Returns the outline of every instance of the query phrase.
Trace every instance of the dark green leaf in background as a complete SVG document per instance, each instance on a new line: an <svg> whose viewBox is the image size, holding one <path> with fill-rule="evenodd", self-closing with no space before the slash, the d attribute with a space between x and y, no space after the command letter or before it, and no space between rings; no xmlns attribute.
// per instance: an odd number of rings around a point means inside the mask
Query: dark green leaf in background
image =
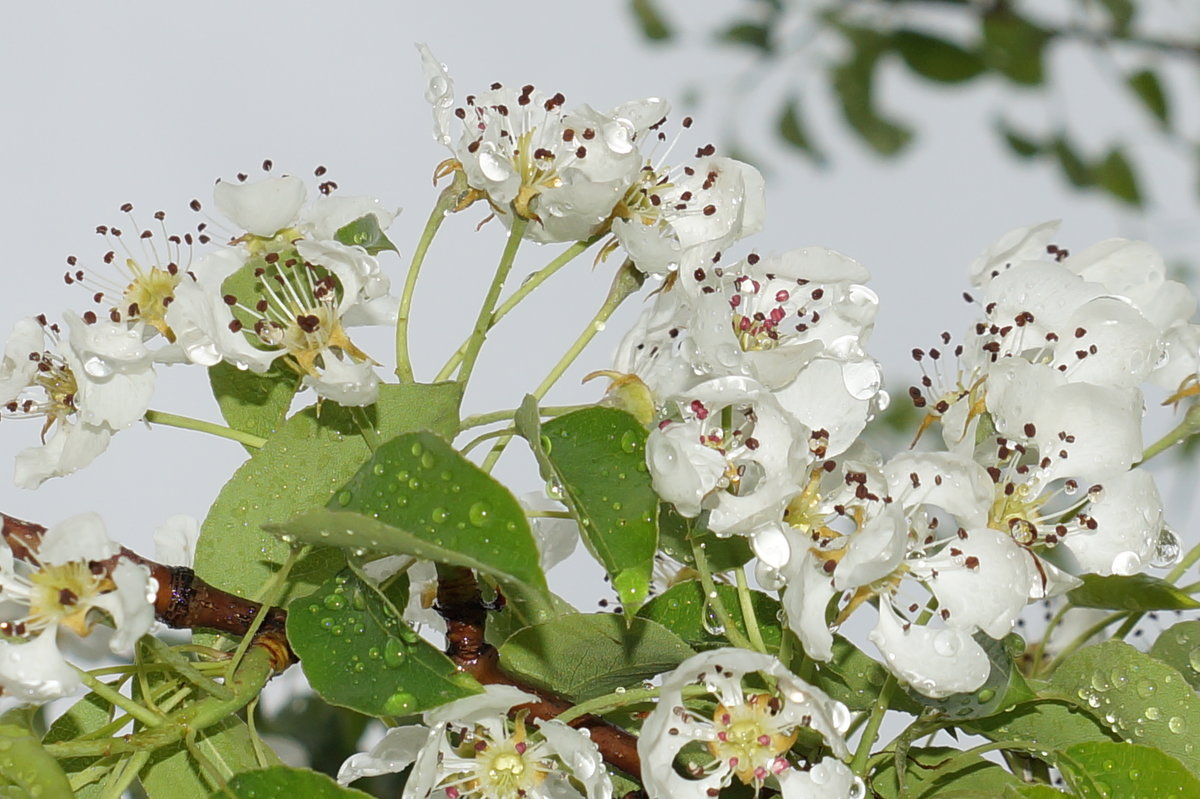
<svg viewBox="0 0 1200 799"><path fill-rule="evenodd" d="M220 786L184 743L180 742L169 747L157 750L140 773L141 784L149 799L204 799ZM247 724L237 717L229 717L201 732L195 737L194 746L202 756L222 773L234 773L279 764L279 760L269 748L263 747L268 762L262 764L257 759Z"/></svg>
<svg viewBox="0 0 1200 799"><path fill-rule="evenodd" d="M1131 74L1128 78L1128 85L1147 109L1164 127L1170 124L1170 113L1167 97L1157 73L1148 69L1144 69Z"/></svg>
<svg viewBox="0 0 1200 799"><path fill-rule="evenodd" d="M1045 149L1043 145L1031 137L1012 127L1004 118L997 121L997 129L1011 151L1020 158L1033 158L1043 153Z"/></svg>
<svg viewBox="0 0 1200 799"><path fill-rule="evenodd" d="M804 154L817 163L824 163L824 156L815 146L809 134L802 112L802 102L798 99L790 99L783 106L777 125L778 132L783 141Z"/></svg>
<svg viewBox="0 0 1200 799"><path fill-rule="evenodd" d="M1115 198L1135 207L1141 207L1143 200L1138 180L1131 164L1120 149L1113 149L1105 157L1093 167L1094 184L1102 188Z"/></svg>
<svg viewBox="0 0 1200 799"><path fill-rule="evenodd" d="M993 763L982 760L967 763L952 772L940 767L960 752L956 749L947 747L911 748L908 753L908 766L904 773L910 797L974 797L991 799L1002 796L1002 792L1009 786L1017 787L1021 784L1014 775ZM894 760L890 757L872 774L871 789L879 799L895 799L899 795Z"/></svg>
<svg viewBox="0 0 1200 799"><path fill-rule="evenodd" d="M644 37L651 42L663 42L672 38L673 33L666 19L659 8L657 0L631 0L631 9Z"/></svg>
<svg viewBox="0 0 1200 799"><path fill-rule="evenodd" d="M1052 141L1052 152L1057 159L1061 170L1069 182L1077 188L1084 188L1094 185L1093 170L1076 151L1067 139L1060 135Z"/></svg>
<svg viewBox="0 0 1200 799"><path fill-rule="evenodd" d="M901 30L892 35L892 46L912 71L923 77L936 82L951 84L968 81L983 73L987 68L978 54L955 43L914 30Z"/></svg>
<svg viewBox="0 0 1200 799"><path fill-rule="evenodd" d="M372 584L348 569L334 576L310 595L293 601L288 609L287 634L311 685L327 702L373 716L409 716L482 690L474 680L459 670L450 659L411 630L396 607Z"/></svg>
<svg viewBox="0 0 1200 799"><path fill-rule="evenodd" d="M651 599L638 613L640 617L657 622L673 632L695 648L711 648L729 645L718 618L706 599L703 587L698 580L687 580L673 586L663 593ZM765 645L772 651L778 651L782 636L779 618L780 606L777 600L761 592L750 591L751 604ZM718 583L716 590L724 606L739 629L746 635L747 627L737 591L733 586Z"/></svg>
<svg viewBox="0 0 1200 799"><path fill-rule="evenodd" d="M329 777L307 770L279 766L240 774L231 778L226 790L213 793L210 799L370 799L369 795L355 789L341 786Z"/></svg>
<svg viewBox="0 0 1200 799"><path fill-rule="evenodd" d="M769 27L765 24L754 22L736 22L723 30L717 35L720 41L747 46L765 53L771 52L772 46Z"/></svg>
<svg viewBox="0 0 1200 799"><path fill-rule="evenodd" d="M1007 5L999 5L983 17L984 57L989 66L1016 84L1034 86L1042 84L1045 78L1044 71L1045 48L1051 37L1049 32L1017 14Z"/></svg>
<svg viewBox="0 0 1200 799"><path fill-rule="evenodd" d="M887 38L874 31L858 28L842 28L852 48L852 54L848 60L833 69L832 83L839 100L845 120L864 142L878 153L886 156L895 155L909 143L912 133L908 128L881 115L875 104L874 81L879 60L887 45Z"/></svg>

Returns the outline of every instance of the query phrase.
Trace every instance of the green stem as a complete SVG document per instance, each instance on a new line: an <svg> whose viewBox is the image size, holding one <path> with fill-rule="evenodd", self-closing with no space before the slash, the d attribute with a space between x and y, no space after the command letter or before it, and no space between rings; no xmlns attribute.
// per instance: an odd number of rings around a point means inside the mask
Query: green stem
<svg viewBox="0 0 1200 799"><path fill-rule="evenodd" d="M240 666L227 684L233 693L230 699L207 697L191 704L166 718L165 722L154 728L137 731L131 735L99 740L74 740L45 744L44 749L56 758L104 756L116 753L129 753L150 751L177 743L189 729L200 731L222 721L240 710L259 693L274 673L271 653L267 648L259 646L248 651Z"/></svg>
<svg viewBox="0 0 1200 799"><path fill-rule="evenodd" d="M362 438L372 453L377 449L381 442L381 438L377 430L371 422L364 408L360 407L352 407L350 412L360 432Z"/></svg>
<svg viewBox="0 0 1200 799"><path fill-rule="evenodd" d="M198 431L236 441L246 446L254 448L261 448L266 444L267 439L222 425L176 414L153 410L147 410L143 418L148 423Z"/></svg>
<svg viewBox="0 0 1200 799"><path fill-rule="evenodd" d="M585 241L576 242L547 265L529 277L492 313L488 324L489 328L493 327L531 293L547 279L595 243L601 237L594 237ZM468 344L469 340L459 347L435 378L434 382L445 381L462 360Z"/></svg>
<svg viewBox="0 0 1200 799"><path fill-rule="evenodd" d="M193 663L158 639L152 636L144 638L155 657L164 663L190 683L206 693L221 698L231 698L232 694L225 686L206 677ZM224 667L224 663L216 665Z"/></svg>
<svg viewBox="0 0 1200 799"><path fill-rule="evenodd" d="M480 414L469 415L462 420L459 425L460 431L475 427L513 419L520 409L506 409ZM593 406L589 404L577 404L579 405L555 406L543 406L538 409L540 415L546 417L553 417Z"/></svg>
<svg viewBox="0 0 1200 799"><path fill-rule="evenodd" d="M1200 561L1200 544L1197 544L1177 563L1165 577L1167 581L1173 583L1181 577L1198 561Z"/></svg>
<svg viewBox="0 0 1200 799"><path fill-rule="evenodd" d="M575 341L531 394L535 399L540 400L561 377L598 333L603 330L607 321L625 299L639 289L644 279L628 261L617 273L604 303ZM499 440L485 459L481 467L485 471L490 471L513 436L507 436Z"/></svg>
<svg viewBox="0 0 1200 799"><path fill-rule="evenodd" d="M557 720L567 723L586 715L601 715L626 706L652 701L660 695L661 687L648 687L650 688L621 689L586 701L572 707L557 716ZM710 693L704 685L689 685L682 687L682 697L689 698Z"/></svg>
<svg viewBox="0 0 1200 799"><path fill-rule="evenodd" d="M1048 747L1044 744L1038 744L1032 741L1021 740L991 742L966 750L962 751L938 765L939 772L946 774L953 774L971 764L972 761L977 760L985 753L998 750L1010 750L1030 752L1045 752Z"/></svg>
<svg viewBox="0 0 1200 799"><path fill-rule="evenodd" d="M1052 674L1059 664L1068 656L1083 646L1093 637L1115 622L1129 615L1129 611L1119 611L1106 616L1086 629L1064 647L1048 665L1042 675L1036 675L1047 677Z"/></svg>
<svg viewBox="0 0 1200 799"><path fill-rule="evenodd" d="M113 772L100 799L120 799L138 775L141 769L148 761L152 753L148 751L135 753L123 763L118 769Z"/></svg>
<svg viewBox="0 0 1200 799"><path fill-rule="evenodd" d="M704 592L706 604L713 609L723 627L727 639L734 646L745 649L754 649L750 641L742 632L723 603L712 576L705 552L702 544L698 542L692 542L692 548L696 569L699 574Z"/></svg>
<svg viewBox="0 0 1200 799"><path fill-rule="evenodd" d="M1145 462L1178 444L1183 443L1186 439L1200 431L1200 404L1193 404L1186 413L1183 419L1178 425L1165 435L1145 449L1140 464Z"/></svg>
<svg viewBox="0 0 1200 799"><path fill-rule="evenodd" d="M124 711L130 716L150 728L158 727L163 723L164 719L118 691L109 684L97 679L87 672L77 668L75 669L81 680L88 688L102 698Z"/></svg>
<svg viewBox="0 0 1200 799"><path fill-rule="evenodd" d="M458 451L465 456L469 453L480 444L489 440L507 437L511 438L514 432L515 428L510 426L502 429L490 431L479 435L470 441Z"/></svg>
<svg viewBox="0 0 1200 799"><path fill-rule="evenodd" d="M291 548L286 559L279 569L271 575L257 597L260 604L260 610L255 616L229 662L229 666L227 682L241 665L242 659L272 607L276 604L284 591L288 575L296 562L311 551L311 545Z"/></svg>
<svg viewBox="0 0 1200 799"><path fill-rule="evenodd" d="M743 618L745 622L749 639L756 650L764 654L768 654L753 606L750 591L743 568L738 568L734 570L739 602Z"/></svg>
<svg viewBox="0 0 1200 799"><path fill-rule="evenodd" d="M462 356L461 366L458 371L457 380L464 388L468 384L480 351L486 338L494 309L513 264L527 225L527 220L514 216L508 238L488 292L481 306L472 332ZM435 382L445 379L443 376L446 371L445 366Z"/></svg>
<svg viewBox="0 0 1200 799"><path fill-rule="evenodd" d="M894 676L889 674L885 680L875 703L872 708L856 750L850 767L858 777L865 778L867 763L873 746L877 739L880 727L889 708L890 698L897 682Z"/></svg>
<svg viewBox="0 0 1200 799"><path fill-rule="evenodd" d="M419 273L429 247L437 233L448 212L456 206L460 190L452 183L440 193L414 251L400 299L395 332L396 375L401 382L415 382L409 345L409 323L413 298Z"/></svg>

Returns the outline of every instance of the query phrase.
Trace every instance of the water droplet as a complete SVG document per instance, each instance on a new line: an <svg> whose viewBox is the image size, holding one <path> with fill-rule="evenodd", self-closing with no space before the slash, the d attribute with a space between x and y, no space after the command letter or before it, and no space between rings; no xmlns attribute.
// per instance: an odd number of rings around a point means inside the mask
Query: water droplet
<svg viewBox="0 0 1200 799"><path fill-rule="evenodd" d="M1155 693L1157 686L1151 681L1143 679L1139 681L1136 687L1136 690L1139 696L1143 698L1149 698Z"/></svg>
<svg viewBox="0 0 1200 799"><path fill-rule="evenodd" d="M961 646L961 642L957 634L950 630L942 630L934 636L933 643L934 649L940 656L951 657L957 654Z"/></svg>
<svg viewBox="0 0 1200 799"><path fill-rule="evenodd" d="M385 467L383 463L378 462L373 465L372 469L372 473L378 476L382 476L386 471Z"/></svg>
<svg viewBox="0 0 1200 799"><path fill-rule="evenodd" d="M1186 722L1182 717L1176 716L1172 716L1167 723L1168 729L1173 733L1177 734L1182 733L1186 730Z"/></svg>
<svg viewBox="0 0 1200 799"><path fill-rule="evenodd" d="M631 429L623 433L620 440L620 446L622 451L633 454L638 448L638 437Z"/></svg>
<svg viewBox="0 0 1200 799"><path fill-rule="evenodd" d="M1146 718L1151 721L1157 721L1161 716L1161 712L1156 706L1150 706L1145 709L1144 713Z"/></svg>
<svg viewBox="0 0 1200 799"><path fill-rule="evenodd" d="M334 624L334 620L330 617L325 617L320 620L320 626L324 629L329 630L333 628Z"/></svg>
<svg viewBox="0 0 1200 799"><path fill-rule="evenodd" d="M334 593L326 596L323 601L326 608L336 611L342 610L346 604L344 597L338 594Z"/></svg>
<svg viewBox="0 0 1200 799"><path fill-rule="evenodd" d="M340 506L344 507L349 505L353 498L353 494L347 490L342 490L337 496L337 502Z"/></svg>
<svg viewBox="0 0 1200 799"><path fill-rule="evenodd" d="M471 524L477 527L484 527L490 522L491 514L490 504L480 501L471 505L468 511L468 518Z"/></svg>
<svg viewBox="0 0 1200 799"><path fill-rule="evenodd" d="M436 507L431 511L430 518L436 524L441 524L447 521L450 515L446 509L441 507Z"/></svg>
<svg viewBox="0 0 1200 799"><path fill-rule="evenodd" d="M1168 526L1164 526L1160 529L1154 553L1151 557L1150 565L1155 568L1167 568L1179 562L1182 554L1182 549L1180 539L1177 533Z"/></svg>
<svg viewBox="0 0 1200 799"><path fill-rule="evenodd" d="M437 460L432 452L424 452L419 459L422 467L427 469L431 469L437 464Z"/></svg>
<svg viewBox="0 0 1200 799"><path fill-rule="evenodd" d="M399 638L388 638L385 644L383 652L383 658L385 665L391 668L398 668L403 662L407 654L405 645Z"/></svg>
<svg viewBox="0 0 1200 799"><path fill-rule="evenodd" d="M996 691L990 688L986 688L980 691L979 690L977 697L979 702L984 703L990 702L996 695Z"/></svg>
<svg viewBox="0 0 1200 799"><path fill-rule="evenodd" d="M416 701L413 695L404 691L399 691L394 694L385 702L384 707L385 712L390 715L402 715L406 714Z"/></svg>

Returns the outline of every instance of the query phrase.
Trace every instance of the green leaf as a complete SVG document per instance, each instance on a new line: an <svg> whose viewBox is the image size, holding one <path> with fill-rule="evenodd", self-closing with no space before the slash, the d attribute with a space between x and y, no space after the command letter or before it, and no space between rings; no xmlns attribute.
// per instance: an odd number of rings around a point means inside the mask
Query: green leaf
<svg viewBox="0 0 1200 799"><path fill-rule="evenodd" d="M627 617L631 617L646 599L658 540L657 516L659 500L652 487L645 459L646 431L631 414L613 408L591 407L554 418L541 426L541 435L531 442L539 459L546 464L563 489L563 498L579 524L584 544L605 568Z"/></svg>
<svg viewBox="0 0 1200 799"><path fill-rule="evenodd" d="M1156 73L1148 69L1144 69L1130 75L1127 80L1129 86L1150 113L1165 127L1169 125L1170 117L1168 101L1162 85Z"/></svg>
<svg viewBox="0 0 1200 799"><path fill-rule="evenodd" d="M1068 597L1073 605L1079 607L1138 611L1179 610L1200 608L1200 602L1167 581L1146 574L1101 576L1092 574L1082 576L1083 584L1069 592Z"/></svg>
<svg viewBox="0 0 1200 799"><path fill-rule="evenodd" d="M834 634L833 657L828 663L817 662L815 673L810 681L852 710L867 710L873 707L889 674L885 667L843 636ZM893 691L891 703L892 709L914 714L919 713L921 709L906 693Z"/></svg>
<svg viewBox="0 0 1200 799"><path fill-rule="evenodd" d="M1148 652L1151 656L1177 669L1187 682L1196 690L1200 690L1200 620L1189 620L1177 623L1160 634Z"/></svg>
<svg viewBox="0 0 1200 799"><path fill-rule="evenodd" d="M370 795L354 789L341 786L328 776L304 769L277 766L270 768L237 774L230 780L226 789L212 794L211 799L370 799Z"/></svg>
<svg viewBox="0 0 1200 799"><path fill-rule="evenodd" d="M219 785L215 784L206 769L184 743L180 743L157 750L140 773L141 784L149 799L206 799ZM270 748L263 746L269 761L266 765L257 760L247 725L237 717L230 717L199 733L195 739L195 746L201 755L223 773L235 773L280 763Z"/></svg>
<svg viewBox="0 0 1200 799"><path fill-rule="evenodd" d="M1057 159L1064 175L1072 185L1078 188L1091 187L1095 181L1092 168L1076 152L1064 136L1057 136L1052 143L1052 152Z"/></svg>
<svg viewBox="0 0 1200 799"><path fill-rule="evenodd" d="M914 73L933 81L953 84L971 80L984 72L987 68L978 53L946 40L913 30L900 30L892 35L891 44Z"/></svg>
<svg viewBox="0 0 1200 799"><path fill-rule="evenodd" d="M1153 747L1110 742L1090 742L1072 746L1058 757L1057 765L1071 786L1085 799L1107 799L1111 797L1200 797L1200 781L1176 759Z"/></svg>
<svg viewBox="0 0 1200 799"><path fill-rule="evenodd" d="M1010 126L1006 120L1000 119L997 123L997 128L1010 150L1019 157L1024 159L1036 157L1046 151L1046 147L1041 143Z"/></svg>
<svg viewBox="0 0 1200 799"><path fill-rule="evenodd" d="M864 29L844 28L843 31L853 48L850 59L833 69L832 83L839 99L844 118L865 143L878 153L887 156L895 155L909 143L912 135L908 128L881 115L876 108L873 94L875 70L886 43L883 35Z"/></svg>
<svg viewBox="0 0 1200 799"><path fill-rule="evenodd" d="M1093 179L1096 185L1105 190L1115 198L1135 207L1141 207L1143 199L1137 178L1132 166L1124 154L1120 149L1112 149L1105 158L1093 167Z"/></svg>
<svg viewBox="0 0 1200 799"><path fill-rule="evenodd" d="M549 602L548 589L540 567L538 550L523 509L510 492L442 439L431 433L405 433L378 447L374 454L327 504L330 509L303 513L283 524L269 526L273 532L305 542L385 554L408 554L435 561L477 569Z"/></svg>
<svg viewBox="0 0 1200 799"><path fill-rule="evenodd" d="M955 694L941 699L931 699L913 691L909 692L913 699L922 705L934 708L954 719L970 719L991 716L1017 704L1034 698L1035 694L1014 664L1014 656L1024 651L1026 645L1019 635L1011 634L1001 641L993 639L980 631L973 636L988 655L991 666L989 676L981 687L971 692Z"/></svg>
<svg viewBox="0 0 1200 799"><path fill-rule="evenodd" d="M1052 38L1049 32L1015 13L1009 7L1002 7L985 13L982 26L984 42L984 57L987 65L1016 84L1034 86L1044 83L1044 56L1046 44Z"/></svg>
<svg viewBox="0 0 1200 799"><path fill-rule="evenodd" d="M260 529L263 524L287 519L306 509L322 507L371 454L352 412L327 401L318 412L316 406L303 410L284 422L270 440L238 469L222 489L203 524L196 554L196 572L210 583L243 596L253 597L287 557L291 546ZM461 390L455 383L381 386L379 401L365 412L384 439L403 431L427 429L451 436L456 431ZM344 559L338 550L321 549L299 561L293 569L282 603L309 592L343 566Z"/></svg>
<svg viewBox="0 0 1200 799"><path fill-rule="evenodd" d="M1048 785L1021 785L1006 787L1004 795L1005 799L1063 799L1070 796Z"/></svg>
<svg viewBox="0 0 1200 799"><path fill-rule="evenodd" d="M658 623L672 631L694 648L703 649L729 645L728 641L720 631L720 623L707 602L703 587L697 580L687 580L673 586L665 592L653 598L639 610L638 616ZM782 639L782 631L779 621L780 605L775 599L759 591L750 591L751 605L765 644L771 651L777 651ZM748 633L737 591L733 586L718 584L716 589L723 604L737 626L744 634Z"/></svg>
<svg viewBox="0 0 1200 799"><path fill-rule="evenodd" d="M913 748L909 750L905 779L910 797L974 796L985 797L999 797L1008 786L1016 787L1022 784L1014 775L993 763L977 760L951 772L941 768L961 751L947 747ZM895 799L899 794L894 758L889 757L872 773L871 788L881 799Z"/></svg>
<svg viewBox="0 0 1200 799"><path fill-rule="evenodd" d="M673 36L673 32L659 8L656 0L631 0L631 10L644 37L651 42L662 42L670 40Z"/></svg>
<svg viewBox="0 0 1200 799"><path fill-rule="evenodd" d="M698 535L695 531L695 520L682 517L670 503L661 503L659 507L659 545L663 553L693 568L695 564L692 542L696 542L703 547L710 570L714 573L726 572L741 567L754 557L746 537L735 535L721 538L706 530Z"/></svg>
<svg viewBox="0 0 1200 799"><path fill-rule="evenodd" d="M817 163L824 163L825 159L822 153L817 150L810 137L802 113L801 102L796 99L791 99L784 104L777 123L777 130L779 135L787 144L803 153Z"/></svg>
<svg viewBox="0 0 1200 799"><path fill-rule="evenodd" d="M76 702L52 723L42 739L43 744L55 743L74 739L98 729L109 723L113 717L113 705L95 694L90 692ZM77 775L100 759L99 757L77 757L60 760L60 765L65 773L70 777ZM76 792L76 796L85 797L98 796L102 785L89 783ZM97 773L96 779L103 777L105 773Z"/></svg>
<svg viewBox="0 0 1200 799"><path fill-rule="evenodd" d="M1064 696L1088 708L1115 733L1130 742L1153 746L1177 758L1195 773L1200 766L1200 751L1192 743L1200 727L1200 699L1177 670L1120 641L1108 641L1081 649L1065 659L1053 674L1050 685Z"/></svg>
<svg viewBox="0 0 1200 799"><path fill-rule="evenodd" d="M380 227L376 214L368 213L337 230L333 237L340 243L349 246L360 246L369 254L373 256L386 251L399 252Z"/></svg>
<svg viewBox="0 0 1200 799"><path fill-rule="evenodd" d="M300 376L277 360L268 372L259 374L222 362L208 369L209 381L223 417L232 428L268 439L284 420L300 381ZM254 448L248 448L252 455Z"/></svg>
<svg viewBox="0 0 1200 799"><path fill-rule="evenodd" d="M748 22L737 22L722 30L718 35L718 41L747 46L768 53L773 50L770 35L770 28L764 24Z"/></svg>
<svg viewBox="0 0 1200 799"><path fill-rule="evenodd" d="M19 708L6 712L0 719L0 785L17 789L7 792L16 797L27 796L31 799L39 799L43 797L69 797L73 795L67 778L58 762L42 748L41 743L31 730L32 711L27 708Z"/></svg>
<svg viewBox="0 0 1200 799"><path fill-rule="evenodd" d="M676 667L694 652L679 636L655 622L635 617L627 622L613 613L571 615L518 631L500 647L500 658L506 672L576 702L584 701L639 682Z"/></svg>
<svg viewBox="0 0 1200 799"><path fill-rule="evenodd" d="M1024 704L1010 710L984 718L969 720L960 725L965 731L980 734L994 741L1025 740L1044 745L1049 749L1060 749L1085 741L1108 741L1116 739L1107 729L1089 714L1072 705L1055 700Z"/></svg>
<svg viewBox="0 0 1200 799"><path fill-rule="evenodd" d="M314 690L329 703L374 716L409 716L482 690L469 675L459 671L449 658L420 637L404 621L401 613L373 584L346 568L310 595L291 602L287 619L287 635Z"/></svg>

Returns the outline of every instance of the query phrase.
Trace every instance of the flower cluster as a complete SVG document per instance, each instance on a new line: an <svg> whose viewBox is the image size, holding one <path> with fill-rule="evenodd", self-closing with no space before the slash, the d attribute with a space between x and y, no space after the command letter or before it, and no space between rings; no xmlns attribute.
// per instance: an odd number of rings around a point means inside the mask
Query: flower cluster
<svg viewBox="0 0 1200 799"><path fill-rule="evenodd" d="M374 254L344 234L366 219L381 237L396 214L370 198L333 196L333 182L322 182L318 199L308 202L305 181L293 176L269 177L251 183L241 174L237 182L217 182L214 204L230 226L225 245L214 244L209 223L200 223L197 235L168 235L158 211L159 230L142 229L132 247L121 229L104 225L97 229L110 245L98 274L84 270L72 255L65 281L90 289L96 310L64 314L65 328L41 315L18 321L10 335L0 365L0 412L10 418L42 417L42 446L26 449L16 457L16 484L29 488L85 467L106 448L112 435L145 417L155 388L155 365L185 363L212 366L222 361L261 374L278 367L322 397L350 406L372 404L379 390L374 361L350 341L347 326L393 323L398 304ZM133 219L131 204L121 207Z"/></svg>

